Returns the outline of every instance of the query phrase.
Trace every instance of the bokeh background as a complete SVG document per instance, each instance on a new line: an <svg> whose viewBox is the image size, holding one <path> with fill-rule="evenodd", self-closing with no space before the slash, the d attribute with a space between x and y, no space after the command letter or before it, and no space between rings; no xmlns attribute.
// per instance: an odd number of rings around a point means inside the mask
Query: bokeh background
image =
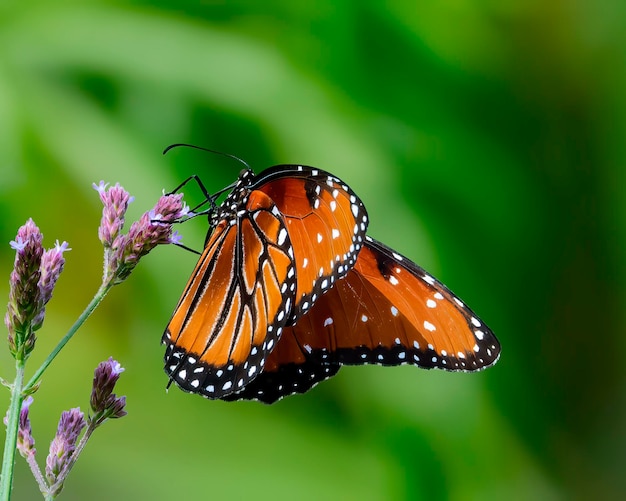
<svg viewBox="0 0 626 501"><path fill-rule="evenodd" d="M490 324L504 345L498 366L478 374L455 374L411 368L350 367L304 396L289 397L275 405L212 402L165 387L160 336L197 258L175 246L161 247L145 259L127 282L113 291L49 370L31 409L39 460L43 462L61 410L76 406L87 408L93 368L110 355L127 367L117 389L128 398L128 417L107 424L95 434L66 484L62 499L548 499L619 499L626 491L626 423L625 316L626 4L620 0L471 2L467 0L421 1L215 1L101 2L6 0L0 4L0 212L0 297L6 297L14 254L7 244L29 216L42 228L47 246L66 239L72 247L29 366L33 371L77 317L100 284L102 251L97 235L101 206L92 181L119 182L137 198L128 212L133 220L189 175L198 173L213 192L234 181L242 165L222 157L184 148L160 155L167 144L182 141L238 155L259 171L276 163L305 163L329 170L349 183L366 203L371 217L370 234L406 254L444 281ZM38 490L22 458L18 458L14 500L36 499ZM179 228L187 245L201 249L207 221L198 219ZM12 378L12 358L0 350L0 375ZM192 186L185 194L190 205L202 198ZM0 408L8 406L8 392L1 392Z"/></svg>

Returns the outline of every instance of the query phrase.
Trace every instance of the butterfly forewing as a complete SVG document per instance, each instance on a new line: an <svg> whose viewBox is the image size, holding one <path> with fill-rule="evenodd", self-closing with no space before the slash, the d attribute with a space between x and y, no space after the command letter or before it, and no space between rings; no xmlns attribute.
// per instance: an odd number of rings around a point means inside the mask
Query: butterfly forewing
<svg viewBox="0 0 626 501"><path fill-rule="evenodd" d="M244 200L242 212L236 219L220 221L213 231L163 337L166 348L166 372L183 390L200 393L210 398L219 398L242 388L261 373L267 355L279 340L282 329L290 316L295 294L295 271L293 263L293 251L286 228L279 211L267 195L259 191L252 191Z"/></svg>
<svg viewBox="0 0 626 501"><path fill-rule="evenodd" d="M339 288L333 302L321 305L317 317L310 322L327 323L326 331L337 360L344 364L378 363L384 365L413 364L425 368L438 368L447 370L472 371L485 368L498 361L500 345L491 331L465 304L440 282L414 263L381 243L369 237L353 271ZM355 309L337 308L336 301L345 304L346 300L356 305ZM342 330L342 324L350 324L350 330ZM346 311L345 315L333 315L338 311Z"/></svg>
<svg viewBox="0 0 626 501"><path fill-rule="evenodd" d="M354 264L365 239L368 219L364 205L352 190L338 178L322 170L310 167L285 165L273 167L261 173L255 181L255 187L264 192L274 201L284 218L293 247L297 278L296 302L290 322L294 322L313 305L318 298L332 287L337 280L343 277Z"/></svg>

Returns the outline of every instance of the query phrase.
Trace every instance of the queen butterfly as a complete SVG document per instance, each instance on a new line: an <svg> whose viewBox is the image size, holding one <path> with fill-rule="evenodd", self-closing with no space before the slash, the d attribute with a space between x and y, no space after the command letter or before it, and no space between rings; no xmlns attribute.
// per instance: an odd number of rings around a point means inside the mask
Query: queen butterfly
<svg viewBox="0 0 626 501"><path fill-rule="evenodd" d="M223 203L208 210L210 229L203 251L163 336L166 374L182 389L213 399L233 400L255 399L269 404L287 395L304 392L337 373L341 365L379 364L384 365L412 364L424 368L437 368L454 371L477 371L496 363L501 347L491 330L452 292L417 265L366 234L368 217L364 204L344 182L323 170L305 166L279 165L257 174L246 168Z"/></svg>

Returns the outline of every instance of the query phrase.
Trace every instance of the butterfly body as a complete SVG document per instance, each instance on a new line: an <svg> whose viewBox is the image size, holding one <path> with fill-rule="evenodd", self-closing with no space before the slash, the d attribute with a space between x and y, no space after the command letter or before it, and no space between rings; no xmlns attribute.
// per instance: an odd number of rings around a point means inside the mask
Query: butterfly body
<svg viewBox="0 0 626 501"><path fill-rule="evenodd" d="M290 394L305 392L319 382L336 374L341 365L379 364L384 365L414 364L424 368L438 368L456 371L476 371L496 362L501 348L492 332L450 291L416 264L366 235L368 216L363 204L347 184L327 172L311 167L286 165L273 167L256 176L251 170L242 170L237 183L221 205L209 211L210 229L203 252L162 338L166 346L165 369L171 379L184 390L226 400L255 399L269 403Z"/></svg>

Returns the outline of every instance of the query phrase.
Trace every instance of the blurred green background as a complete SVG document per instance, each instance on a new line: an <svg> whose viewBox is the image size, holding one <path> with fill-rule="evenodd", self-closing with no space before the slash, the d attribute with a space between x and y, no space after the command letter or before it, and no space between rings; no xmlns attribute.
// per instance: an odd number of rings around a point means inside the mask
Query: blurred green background
<svg viewBox="0 0 626 501"><path fill-rule="evenodd" d="M305 395L288 398L275 405L213 402L165 386L160 337L195 262L195 256L173 246L160 248L145 259L127 282L114 290L52 366L31 409L39 460L43 462L61 410L88 404L93 368L110 355L127 367L117 389L128 398L128 417L107 424L95 434L67 483L62 499L503 499L617 499L626 492L625 274L626 202L626 4L620 0L556 2L524 1L264 1L53 2L0 1L0 243L0 297L6 297L14 254L7 244L29 216L42 228L48 248L58 237L72 247L29 366L32 372L80 313L100 283L102 250L97 235L101 206L92 181L119 182L137 198L129 210L131 220L154 205L162 189L170 190L195 172L213 192L233 182L242 166L219 156L181 149L160 155L167 144L183 141L238 155L259 171L276 163L305 163L329 170L349 183L365 202L371 218L370 234L412 258L450 286L493 328L504 347L499 365L480 374L453 374L412 368L349 367ZM18 457L14 500L37 499L38 492L23 459ZM207 221L198 219L179 228L187 245L201 249ZM0 351L0 375L12 378L12 358ZM185 196L190 205L202 198L192 187ZM1 392L0 409L8 406L8 392Z"/></svg>

